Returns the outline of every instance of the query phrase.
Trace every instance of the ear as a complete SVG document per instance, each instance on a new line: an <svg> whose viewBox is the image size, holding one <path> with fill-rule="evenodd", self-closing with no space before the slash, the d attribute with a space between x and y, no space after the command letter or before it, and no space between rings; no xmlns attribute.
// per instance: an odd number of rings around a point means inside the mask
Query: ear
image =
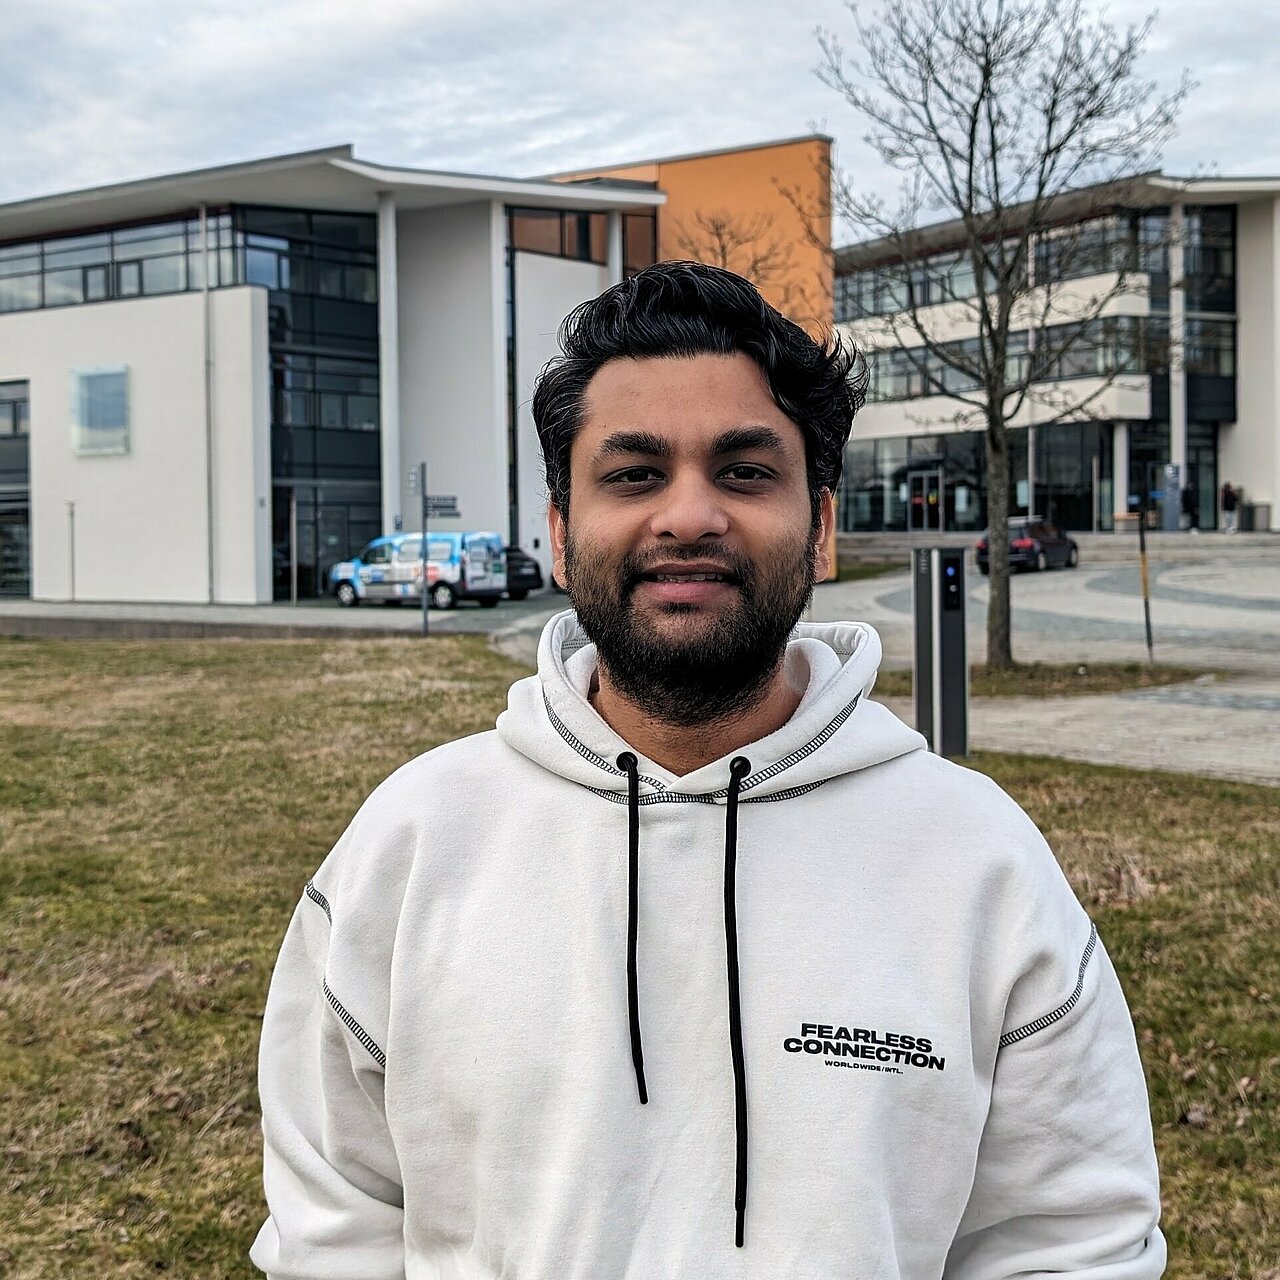
<svg viewBox="0 0 1280 1280"><path fill-rule="evenodd" d="M835 524L835 500L831 490L825 488L820 491L819 508L819 526L814 532L816 544L815 569L814 578L815 584L825 581L831 572L832 559L831 550L833 543Z"/></svg>
<svg viewBox="0 0 1280 1280"><path fill-rule="evenodd" d="M565 571L565 549L567 538L567 527L565 519L556 505L553 503L548 506L547 516L549 535L553 558L553 575L562 588L567 586Z"/></svg>

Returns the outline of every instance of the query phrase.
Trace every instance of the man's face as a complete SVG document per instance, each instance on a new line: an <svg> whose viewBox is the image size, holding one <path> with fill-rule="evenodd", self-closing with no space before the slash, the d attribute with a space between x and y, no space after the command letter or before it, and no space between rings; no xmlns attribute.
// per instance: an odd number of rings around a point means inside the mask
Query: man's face
<svg viewBox="0 0 1280 1280"><path fill-rule="evenodd" d="M761 369L745 354L610 361L588 383L581 430L571 446L569 518L553 507L549 515L556 570L611 681L619 691L658 720L689 726L738 712L755 700L776 671L788 636L806 606L814 581L827 573L825 547L834 505L824 490L817 527L811 517L802 433L775 405Z"/></svg>

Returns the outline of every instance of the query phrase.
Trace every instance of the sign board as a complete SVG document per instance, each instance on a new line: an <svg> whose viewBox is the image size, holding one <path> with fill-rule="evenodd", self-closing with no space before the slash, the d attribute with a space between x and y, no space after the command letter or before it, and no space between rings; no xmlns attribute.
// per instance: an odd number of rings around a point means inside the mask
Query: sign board
<svg viewBox="0 0 1280 1280"><path fill-rule="evenodd" d="M427 494L425 504L425 513L428 518L460 518L457 495L445 495Z"/></svg>

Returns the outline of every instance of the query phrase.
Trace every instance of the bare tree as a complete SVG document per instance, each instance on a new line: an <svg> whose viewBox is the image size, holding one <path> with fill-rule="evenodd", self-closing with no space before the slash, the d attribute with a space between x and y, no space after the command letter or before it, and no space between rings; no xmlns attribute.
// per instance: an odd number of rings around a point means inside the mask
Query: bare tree
<svg viewBox="0 0 1280 1280"><path fill-rule="evenodd" d="M862 193L846 174L833 178L833 203L840 220L863 241L854 251L892 295L860 336L869 347L887 352L911 376L911 394L942 397L951 407L944 421L985 430L990 574L987 655L991 668L1012 667L1007 526L1010 506L1008 424L1027 408L1039 423L1086 417L1113 378L1140 371L1132 334L1111 318L1117 299L1142 292L1152 243L1140 212L1154 203L1143 177L1151 174L1191 85L1187 78L1166 94L1137 73L1153 19L1122 29L1089 14L1079 0L893 0L865 19L858 3L849 4L857 33L857 53L851 57L829 30L817 33L825 60L817 73L868 121L867 143L904 177L896 205ZM1062 366L1101 344L1119 350L1082 392L1053 382Z"/></svg>
<svg viewBox="0 0 1280 1280"><path fill-rule="evenodd" d="M768 213L742 214L720 209L699 211L674 223L674 240L681 253L692 260L727 269L748 279L769 296L778 308L799 324L809 323L816 313L815 305L795 260L793 241L776 231L774 216Z"/></svg>

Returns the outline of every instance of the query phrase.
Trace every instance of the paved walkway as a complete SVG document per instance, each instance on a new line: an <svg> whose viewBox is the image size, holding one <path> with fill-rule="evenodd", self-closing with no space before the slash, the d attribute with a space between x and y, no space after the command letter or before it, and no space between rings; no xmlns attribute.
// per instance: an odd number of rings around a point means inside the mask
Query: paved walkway
<svg viewBox="0 0 1280 1280"><path fill-rule="evenodd" d="M970 741L974 748L1037 754L1089 762L1184 772L1280 786L1280 541L1208 563L1158 565L1151 568L1154 647L1157 662L1218 671L1185 685L1085 697L973 699ZM1099 568L1015 576L1012 582L1015 659L1046 662L1147 661L1138 567L1110 564ZM910 667L913 627L910 576L905 572L859 582L826 584L817 589L809 617L818 621L854 618L874 625L882 638L885 667ZM970 661L984 661L987 586L976 574L970 574L968 629ZM529 617L498 633L494 645L522 661L533 662L539 620ZM886 700L909 724L915 720L910 699Z"/></svg>
<svg viewBox="0 0 1280 1280"><path fill-rule="evenodd" d="M1228 673L1179 686L1112 695L1051 699L975 699L970 712L973 747L1208 775L1280 786L1280 538L1258 545L1227 547L1219 558L1161 562L1151 567L1153 625L1156 661ZM1092 568L1017 576L1012 580L1014 653L1019 662L1147 661L1137 565L1110 562ZM154 634L157 628L180 628L182 634L332 634L415 633L421 628L417 610L366 606L344 610L330 603L258 607L55 604L0 600L0 633L55 628L66 634ZM874 625L882 637L886 667L910 667L912 627L910 576L904 572L861 582L825 584L817 589L810 615L813 620L857 619ZM566 605L564 597L545 592L489 610L467 605L429 618L435 633L481 632L492 636L495 647L528 665L534 661L538 634L547 616ZM987 584L972 572L969 581L969 657L984 660ZM889 702L909 722L914 716L908 701Z"/></svg>

